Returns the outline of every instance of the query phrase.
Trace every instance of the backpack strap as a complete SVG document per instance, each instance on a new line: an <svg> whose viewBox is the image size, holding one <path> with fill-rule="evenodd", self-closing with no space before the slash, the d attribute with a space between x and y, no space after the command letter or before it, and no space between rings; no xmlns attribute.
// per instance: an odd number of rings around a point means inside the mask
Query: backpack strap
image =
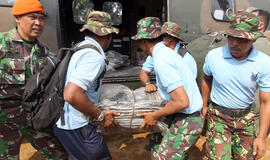
<svg viewBox="0 0 270 160"><path fill-rule="evenodd" d="M74 48L74 53L78 51L79 50L87 48L90 48L95 50L102 55L101 51L94 45L90 44L85 44L80 46L76 45ZM101 80L104 76L106 71L106 67L105 67L100 75L97 79L96 83L97 83L95 90L95 92L97 91L100 85L100 82ZM106 59L105 61L106 65L108 65L108 61Z"/></svg>

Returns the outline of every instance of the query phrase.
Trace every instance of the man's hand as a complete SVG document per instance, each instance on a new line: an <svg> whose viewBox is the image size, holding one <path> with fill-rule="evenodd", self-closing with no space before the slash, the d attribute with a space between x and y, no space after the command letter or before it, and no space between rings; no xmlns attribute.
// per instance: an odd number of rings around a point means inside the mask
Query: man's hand
<svg viewBox="0 0 270 160"><path fill-rule="evenodd" d="M99 123L104 127L115 127L119 125L118 123L114 118L114 116L119 116L120 114L120 113L110 110L106 110L108 111L104 111L105 116L104 120Z"/></svg>
<svg viewBox="0 0 270 160"><path fill-rule="evenodd" d="M139 117L145 116L144 117L144 122L140 127L140 129L145 128L149 129L151 127L155 126L157 124L157 120L153 115L154 112L145 112L147 113L141 113L136 115Z"/></svg>
<svg viewBox="0 0 270 160"><path fill-rule="evenodd" d="M256 155L256 159L259 159L263 157L266 151L266 140L263 138L258 137L254 140L253 149L253 154Z"/></svg>
<svg viewBox="0 0 270 160"><path fill-rule="evenodd" d="M204 73L203 78L201 84L201 91L203 102L203 111L202 109L203 117L204 122L206 118L206 116L208 105L209 96L211 91L212 86L213 76L208 76L205 74Z"/></svg>
<svg viewBox="0 0 270 160"><path fill-rule="evenodd" d="M157 91L157 87L153 84L149 84L145 86L145 91L148 92L148 93Z"/></svg>
<svg viewBox="0 0 270 160"><path fill-rule="evenodd" d="M203 115L203 120L205 121L206 116L208 107L206 106L208 105L204 106L203 107L202 111Z"/></svg>

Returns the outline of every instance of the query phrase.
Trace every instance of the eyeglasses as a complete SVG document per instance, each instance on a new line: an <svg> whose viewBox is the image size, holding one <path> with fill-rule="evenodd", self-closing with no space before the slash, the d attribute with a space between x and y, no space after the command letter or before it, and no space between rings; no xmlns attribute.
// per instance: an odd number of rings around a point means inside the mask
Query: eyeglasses
<svg viewBox="0 0 270 160"><path fill-rule="evenodd" d="M40 14L27 14L29 15L25 15L32 20L46 21L45 20L45 16Z"/></svg>

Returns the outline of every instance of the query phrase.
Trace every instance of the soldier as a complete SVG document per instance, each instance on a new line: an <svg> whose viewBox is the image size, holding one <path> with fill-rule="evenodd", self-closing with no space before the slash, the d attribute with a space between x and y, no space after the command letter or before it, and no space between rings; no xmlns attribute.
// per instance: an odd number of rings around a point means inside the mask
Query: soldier
<svg viewBox="0 0 270 160"><path fill-rule="evenodd" d="M261 9L255 9L250 12L254 14L258 17L259 21L258 30L260 32L265 33L266 29L268 28L269 20L270 17L269 12ZM270 55L270 44L269 40L265 37L259 37L254 44L255 48L260 51L267 54L268 55Z"/></svg>
<svg viewBox="0 0 270 160"><path fill-rule="evenodd" d="M165 116L175 114L174 119L170 128L163 138L160 145L154 146L152 157L152 159L184 159L187 151L195 142L201 133L203 125L203 121L201 112L202 106L202 99L193 74L188 68L189 68L184 62L182 57L171 49L165 46L162 42L162 36L160 20L155 17L147 17L138 21L137 26L137 34L131 38L137 40L141 49L147 54L153 58L153 67L156 74L157 85L161 96L169 102L159 110L152 112L138 114L137 116L144 116L144 122L140 128L148 128L156 125L158 119Z"/></svg>
<svg viewBox="0 0 270 160"><path fill-rule="evenodd" d="M182 56L185 63L187 64L194 75L195 79L197 75L197 66L195 61L191 54L187 52L184 45L181 46L180 41L183 41L181 37L180 36L180 26L175 23L171 22L165 22L162 27L162 29L161 29L163 33L166 33L163 39L164 45L165 45L173 50ZM148 92L152 92L157 90L156 86L150 82L149 76L149 73L153 71L153 60L151 56L148 56L145 63L144 62L143 67L140 73L140 78L141 82L145 87L145 91Z"/></svg>
<svg viewBox="0 0 270 160"><path fill-rule="evenodd" d="M203 101L203 114L207 116L207 122L206 157L209 159L249 159L260 158L265 154L266 137L270 119L270 72L268 68L270 67L270 57L259 51L254 48L253 43L264 34L258 32L258 28L259 20L255 15L250 13L241 11L232 17L229 29L227 32L228 38L228 45L211 50L206 57L203 69L204 75L201 86ZM251 105L254 101L254 96L258 84L260 91L260 101L261 105L260 112L260 127L258 136L255 139L254 126L254 114L250 111ZM207 105L209 94L212 103L207 109Z"/></svg>
<svg viewBox="0 0 270 160"><path fill-rule="evenodd" d="M57 126L52 129L54 133L62 144L73 160L108 160L112 159L106 144L101 134L96 131L96 127L93 123L89 123L89 119L96 119L102 126L107 127L111 126L113 127L118 125L118 122L112 117L119 114L113 111L101 111L97 106L99 98L103 75L104 75L106 67L105 61L106 59L104 51L108 48L111 42L113 32L117 34L119 30L113 27L112 24L110 15L106 12L97 11L93 11L89 14L87 22L80 31L85 33L85 40L78 44L78 46L87 45L91 45L94 47L80 50L74 53L70 61L67 72L64 93L64 101L65 99L64 110L65 122L63 126L60 118L56 124Z"/></svg>
<svg viewBox="0 0 270 160"><path fill-rule="evenodd" d="M212 49L226 45L227 45L227 40L225 32L222 29L228 25L230 23L222 22L211 22L213 18L209 18L209 16L202 13L200 13L204 15L204 20L209 19L211 19L203 23L203 27L207 28L206 26L208 25L208 30L213 31L196 39L188 44L187 46L187 50L192 54L195 59L197 63L198 69L197 81L200 86L201 82L203 76L202 72L203 73L202 69L203 65L203 61L207 53ZM248 7L245 11L251 12L256 15L257 15L260 21L259 30L261 32L265 32L268 26L269 20L269 14L267 11L260 9L252 7ZM256 49L265 53L270 56L270 43L266 37L261 37L256 40L256 42L252 45L254 45ZM237 5L242 7L240 8L245 8L245 3L247 3L243 1L243 4L239 4ZM242 1L237 1L237 3L241 2ZM206 0L204 1L208 1L210 0Z"/></svg>
<svg viewBox="0 0 270 160"><path fill-rule="evenodd" d="M47 47L37 39L42 33L45 23L45 12L41 4L38 0L17 0L14 4L12 10L17 26L8 32L0 33L0 68L1 75L0 80L0 134L1 138L0 145L0 159L18 159L20 144L23 138L25 138L42 154L45 159L67 159L67 155L65 153L63 148L59 145L57 140L49 130L48 133L40 133L31 129L31 127L27 125L27 116L21 105L21 99L25 84L31 75L37 72L42 58L46 56L50 53Z"/></svg>

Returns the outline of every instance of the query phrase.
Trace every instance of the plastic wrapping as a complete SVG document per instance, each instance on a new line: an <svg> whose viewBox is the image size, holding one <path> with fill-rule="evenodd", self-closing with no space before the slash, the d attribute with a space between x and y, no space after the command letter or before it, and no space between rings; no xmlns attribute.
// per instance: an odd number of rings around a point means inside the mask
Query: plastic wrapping
<svg viewBox="0 0 270 160"><path fill-rule="evenodd" d="M139 113L148 112L159 110L164 105L166 101L160 97L159 92L149 93L145 93L144 89L143 87L135 90L134 91L124 85L118 84L104 84L101 90L101 94L99 106L101 110L113 110L120 113L120 116L116 116L115 118L119 123L120 126L124 128L130 128L135 129L139 128L144 121L144 117L139 117L135 116ZM156 127L152 128L156 132L162 132L164 135L168 130L168 125L162 121L158 121Z"/></svg>

